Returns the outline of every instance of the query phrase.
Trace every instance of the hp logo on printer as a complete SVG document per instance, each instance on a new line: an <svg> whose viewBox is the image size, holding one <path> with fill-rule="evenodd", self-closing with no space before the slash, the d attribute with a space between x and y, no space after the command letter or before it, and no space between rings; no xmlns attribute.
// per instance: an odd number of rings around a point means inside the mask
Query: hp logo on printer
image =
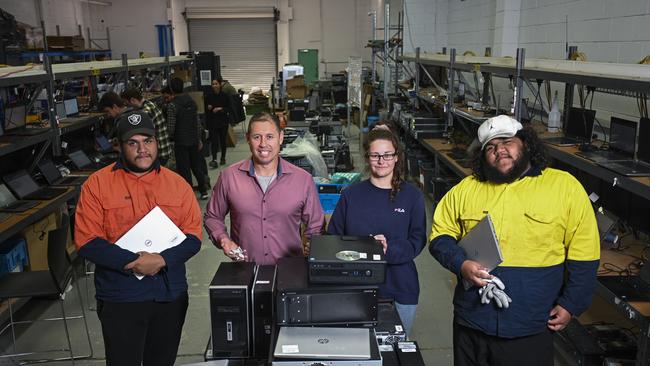
<svg viewBox="0 0 650 366"><path fill-rule="evenodd" d="M325 344L329 343L329 339L325 338L321 338L316 341L320 344Z"/></svg>

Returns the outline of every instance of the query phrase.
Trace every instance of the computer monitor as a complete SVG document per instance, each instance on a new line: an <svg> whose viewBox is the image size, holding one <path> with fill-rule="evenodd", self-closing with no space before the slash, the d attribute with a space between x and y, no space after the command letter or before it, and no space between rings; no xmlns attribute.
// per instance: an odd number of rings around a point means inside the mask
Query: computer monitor
<svg viewBox="0 0 650 366"><path fill-rule="evenodd" d="M113 147L111 143L106 136L102 135L96 135L95 139L102 153L113 152Z"/></svg>
<svg viewBox="0 0 650 366"><path fill-rule="evenodd" d="M615 117L611 117L610 124L610 131L609 146L611 150L625 153L633 157L636 135L637 122L631 121Z"/></svg>
<svg viewBox="0 0 650 366"><path fill-rule="evenodd" d="M55 105L56 111L56 115L59 119L63 119L67 117L65 106L66 105L62 102L56 102Z"/></svg>
<svg viewBox="0 0 650 366"><path fill-rule="evenodd" d="M650 163L650 118L645 117L640 119L639 126L638 146L637 151L637 158L642 161Z"/></svg>
<svg viewBox="0 0 650 366"><path fill-rule="evenodd" d="M4 127L7 131L25 126L26 118L26 105L16 105L18 106L9 107L5 108L4 115Z"/></svg>
<svg viewBox="0 0 650 366"><path fill-rule="evenodd" d="M78 108L77 99L75 98L70 98L72 99L68 99L64 100L65 111L67 116L74 116L78 114L79 112Z"/></svg>
<svg viewBox="0 0 650 366"><path fill-rule="evenodd" d="M564 134L569 137L573 137L587 142L591 141L593 127L595 116L595 111L586 109L572 107L569 111L569 120Z"/></svg>

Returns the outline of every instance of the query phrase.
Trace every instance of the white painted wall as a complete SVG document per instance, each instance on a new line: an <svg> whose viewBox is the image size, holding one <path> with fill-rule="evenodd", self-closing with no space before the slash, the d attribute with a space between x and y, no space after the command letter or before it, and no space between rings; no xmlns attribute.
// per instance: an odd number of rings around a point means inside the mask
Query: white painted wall
<svg viewBox="0 0 650 366"><path fill-rule="evenodd" d="M297 55L298 49L308 48L319 50L319 77L325 77L325 72L329 74L339 72L345 69L349 56L361 56L365 62L370 62L371 52L365 46L372 37L371 19L367 14L376 7L379 2L375 0L290 0L289 5L293 10L293 18L289 23L290 62L297 62Z"/></svg>
<svg viewBox="0 0 650 366"><path fill-rule="evenodd" d="M15 17L17 21L34 26L40 26L40 19L38 15L37 3L33 0L4 0L0 2L0 8L7 12L11 14Z"/></svg>
<svg viewBox="0 0 650 366"><path fill-rule="evenodd" d="M167 13L167 2L164 0L112 0L112 6L106 8L106 22L109 26L111 37L111 45L114 58L119 58L122 53L126 53L130 59L139 57L139 52L143 52L147 55L152 56L158 56L159 52L158 39L157 33L155 25L160 24L168 24Z"/></svg>
<svg viewBox="0 0 650 366"><path fill-rule="evenodd" d="M185 52L189 51L189 41L187 23L183 15L185 10L187 1L185 0L171 0L169 9L168 10L168 19L171 21L175 52L177 56L181 52Z"/></svg>

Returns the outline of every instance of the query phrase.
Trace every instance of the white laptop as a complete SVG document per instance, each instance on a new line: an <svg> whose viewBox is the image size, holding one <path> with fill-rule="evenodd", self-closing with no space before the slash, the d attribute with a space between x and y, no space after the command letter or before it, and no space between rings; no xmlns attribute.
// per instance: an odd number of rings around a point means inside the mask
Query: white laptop
<svg viewBox="0 0 650 366"><path fill-rule="evenodd" d="M366 328L344 328L322 327L281 327L278 336L274 352L274 357L281 358L304 359L370 359L371 355L369 339L370 334L370 330Z"/></svg>

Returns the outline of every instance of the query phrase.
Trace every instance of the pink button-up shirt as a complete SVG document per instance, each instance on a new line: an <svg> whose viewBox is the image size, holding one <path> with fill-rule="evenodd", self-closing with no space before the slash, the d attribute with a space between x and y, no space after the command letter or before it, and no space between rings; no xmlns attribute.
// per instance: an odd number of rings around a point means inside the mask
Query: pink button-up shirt
<svg viewBox="0 0 650 366"><path fill-rule="evenodd" d="M321 232L324 221L324 215L312 177L306 171L280 159L277 176L264 193L256 180L252 161L248 159L237 163L223 170L213 190L213 194L207 206L204 223L208 233L217 244L228 235L225 224L225 216L230 212L230 238L247 251L248 259L260 265L273 264L282 257L303 255L300 231L301 222L305 224L305 236L310 237Z"/></svg>

